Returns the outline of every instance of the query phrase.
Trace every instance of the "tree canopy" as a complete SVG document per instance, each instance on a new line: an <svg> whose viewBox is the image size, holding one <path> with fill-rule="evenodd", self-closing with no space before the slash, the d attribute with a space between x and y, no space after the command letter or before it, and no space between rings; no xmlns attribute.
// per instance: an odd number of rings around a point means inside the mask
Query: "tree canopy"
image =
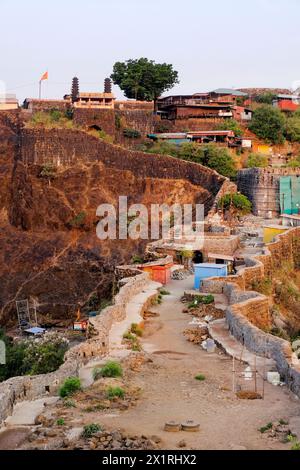
<svg viewBox="0 0 300 470"><path fill-rule="evenodd" d="M218 130L232 130L235 134L237 136L241 136L243 133L243 131L240 125L237 121L233 119L229 119L217 125L216 128Z"/></svg>
<svg viewBox="0 0 300 470"><path fill-rule="evenodd" d="M250 153L247 160L247 167L250 168L263 168L267 167L269 162L267 156L259 153Z"/></svg>
<svg viewBox="0 0 300 470"><path fill-rule="evenodd" d="M283 115L280 110L271 106L267 105L263 105L257 109L254 113L252 121L249 127L249 129L253 132L260 138L274 144L278 144L282 143L284 139L285 125L285 119Z"/></svg>
<svg viewBox="0 0 300 470"><path fill-rule="evenodd" d="M222 209L224 211L233 209L238 215L245 215L251 212L252 208L252 204L248 198L244 195L239 193L235 193L233 194L227 194L220 199L218 203L218 207Z"/></svg>
<svg viewBox="0 0 300 470"><path fill-rule="evenodd" d="M114 84L119 86L127 98L132 99L148 101L154 101L156 107L157 100L162 94L162 93L172 88L175 84L179 83L178 76L178 72L174 70L172 65L164 63L160 64L146 58L142 58L134 60L131 59L124 62L117 62L114 64L113 71L111 78Z"/></svg>
<svg viewBox="0 0 300 470"><path fill-rule="evenodd" d="M289 141L294 142L300 142L300 113L298 112L291 117L287 118L286 123L286 136Z"/></svg>
<svg viewBox="0 0 300 470"><path fill-rule="evenodd" d="M237 172L235 162L232 156L226 148L220 147L214 144L200 145L194 142L184 143L179 146L163 141L156 142L149 148L143 149L146 151L152 153L170 155L185 160L194 162L208 167L229 178L235 178Z"/></svg>

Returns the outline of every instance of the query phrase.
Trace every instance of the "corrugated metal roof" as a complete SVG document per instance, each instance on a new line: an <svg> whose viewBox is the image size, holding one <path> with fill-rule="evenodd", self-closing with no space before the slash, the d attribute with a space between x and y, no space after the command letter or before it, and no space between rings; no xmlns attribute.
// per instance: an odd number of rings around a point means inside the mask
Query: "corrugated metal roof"
<svg viewBox="0 0 300 470"><path fill-rule="evenodd" d="M234 131L230 130L216 130L212 131L196 131L187 133L188 136L215 136L213 135L220 136L230 136L234 137L235 135Z"/></svg>
<svg viewBox="0 0 300 470"><path fill-rule="evenodd" d="M300 98L300 95L292 95L281 94L277 95L278 100L279 99L292 100L298 100L299 102Z"/></svg>
<svg viewBox="0 0 300 470"><path fill-rule="evenodd" d="M237 90L224 88L218 88L220 89L213 90L212 93L220 94L237 96L241 96L245 97L249 95L245 93Z"/></svg>

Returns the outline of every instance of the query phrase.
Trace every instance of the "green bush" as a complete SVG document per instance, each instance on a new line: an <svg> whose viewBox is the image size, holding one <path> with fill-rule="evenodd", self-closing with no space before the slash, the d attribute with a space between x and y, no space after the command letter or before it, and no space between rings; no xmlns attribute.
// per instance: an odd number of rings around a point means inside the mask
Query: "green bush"
<svg viewBox="0 0 300 470"><path fill-rule="evenodd" d="M100 370L101 375L99 376L103 377L112 378L120 377L123 375L123 371L122 367L118 362L112 361L108 361Z"/></svg>
<svg viewBox="0 0 300 470"><path fill-rule="evenodd" d="M264 105L255 110L254 112L252 120L248 128L253 132L260 138L268 142L275 144L279 144L284 141L285 123L285 118L282 112L278 109L268 105Z"/></svg>
<svg viewBox="0 0 300 470"><path fill-rule="evenodd" d="M240 136L243 135L243 131L240 125L237 121L233 119L229 119L224 122L217 125L216 130L230 130L234 132L236 136Z"/></svg>
<svg viewBox="0 0 300 470"><path fill-rule="evenodd" d="M209 294L210 295L202 296L196 296L193 301L189 304L188 308L191 309L196 308L200 305L202 304L207 305L214 303L215 299L213 295Z"/></svg>
<svg viewBox="0 0 300 470"><path fill-rule="evenodd" d="M256 153L250 153L247 160L247 167L250 168L264 168L268 166L269 162L269 160L267 156L262 154Z"/></svg>
<svg viewBox="0 0 300 470"><path fill-rule="evenodd" d="M123 339L130 341L135 341L136 337L132 333L128 332L126 332L125 334L124 332Z"/></svg>
<svg viewBox="0 0 300 470"><path fill-rule="evenodd" d="M58 427L59 426L64 426L65 424L65 420L63 418L59 418L56 423Z"/></svg>
<svg viewBox="0 0 300 470"><path fill-rule="evenodd" d="M40 177L43 178L53 179L55 177L57 170L57 168L51 163L46 163L42 168L39 174Z"/></svg>
<svg viewBox="0 0 300 470"><path fill-rule="evenodd" d="M260 95L257 95L254 99L255 102L262 104L272 105L275 98L276 100L277 96L277 95L271 92L266 92Z"/></svg>
<svg viewBox="0 0 300 470"><path fill-rule="evenodd" d="M252 205L248 198L245 196L239 193L236 193L232 194L227 194L220 199L218 203L218 207L223 209L224 210L228 210L232 208L236 210L240 215L244 215L250 213L252 210Z"/></svg>
<svg viewBox="0 0 300 470"><path fill-rule="evenodd" d="M64 340L50 334L46 335L38 341L34 340L24 340L19 342L15 342L6 336L4 332L0 329L0 338L6 345L6 364L1 366L0 367L0 382L16 376L29 375L37 375L52 372L58 369L63 363L65 354L69 344Z"/></svg>
<svg viewBox="0 0 300 470"><path fill-rule="evenodd" d="M269 430L272 429L273 425L272 421L271 423L270 421L267 425L260 428L259 431L263 434Z"/></svg>
<svg viewBox="0 0 300 470"><path fill-rule="evenodd" d="M163 288L161 290L160 288L160 293L162 296L166 296L170 295L170 292Z"/></svg>
<svg viewBox="0 0 300 470"><path fill-rule="evenodd" d="M286 123L286 127L285 134L287 139L292 142L300 142L300 114L299 116L295 114L291 117L287 118Z"/></svg>
<svg viewBox="0 0 300 470"><path fill-rule="evenodd" d="M64 113L56 109L53 109L49 111L42 111L34 113L31 119L27 124L27 125L35 127L56 128L72 128L73 124L72 117L71 118L68 110Z"/></svg>
<svg viewBox="0 0 300 470"><path fill-rule="evenodd" d="M84 226L85 221L87 214L83 211L82 211L73 218L69 223L70 226L74 228L79 228L83 226Z"/></svg>
<svg viewBox="0 0 300 470"><path fill-rule="evenodd" d="M201 164L210 168L225 176L233 179L236 177L237 171L235 163L233 158L228 149L219 146L215 144L208 144L204 146L196 143L185 143L180 146L176 156L179 158Z"/></svg>
<svg viewBox="0 0 300 470"><path fill-rule="evenodd" d="M124 137L136 139L141 137L141 133L137 130L128 128L125 128L123 131L123 133Z"/></svg>
<svg viewBox="0 0 300 470"><path fill-rule="evenodd" d="M300 156L296 156L298 157L293 158L287 163L286 167L289 168L299 168L300 166Z"/></svg>
<svg viewBox="0 0 300 470"><path fill-rule="evenodd" d="M72 400L65 400L63 404L64 404L64 407L69 408L76 408L76 403Z"/></svg>
<svg viewBox="0 0 300 470"><path fill-rule="evenodd" d="M296 441L291 448L292 451L300 451L300 442L298 441Z"/></svg>
<svg viewBox="0 0 300 470"><path fill-rule="evenodd" d="M70 396L81 390L81 382L79 378L75 377L70 377L65 380L65 381L59 390L59 395L62 399L63 398Z"/></svg>
<svg viewBox="0 0 300 470"><path fill-rule="evenodd" d="M268 296L272 294L273 287L272 280L271 278L265 278L260 280L254 281L252 283L252 290L253 290L260 293L265 295Z"/></svg>
<svg viewBox="0 0 300 470"><path fill-rule="evenodd" d="M84 430L83 431L82 436L84 439L88 439L102 430L101 426L97 424L94 423L84 426Z"/></svg>
<svg viewBox="0 0 300 470"><path fill-rule="evenodd" d="M125 396L125 390L120 387L109 387L107 390L106 394L108 399L111 400L112 400L115 398L119 398L123 399Z"/></svg>
<svg viewBox="0 0 300 470"><path fill-rule="evenodd" d="M143 331L139 326L138 324L134 323L132 323L131 328L131 333L135 334L137 336L141 337L143 335Z"/></svg>
<svg viewBox="0 0 300 470"><path fill-rule="evenodd" d="M206 377L202 374L198 374L200 375L195 376L195 379L198 381L205 381L206 379Z"/></svg>
<svg viewBox="0 0 300 470"><path fill-rule="evenodd" d="M159 154L166 155L177 156L178 150L177 146L174 144L170 143L166 141L158 141L154 143L148 148L145 148L145 151L152 154Z"/></svg>
<svg viewBox="0 0 300 470"><path fill-rule="evenodd" d="M134 264L142 264L144 263L144 259L139 255L133 255L132 260L131 258L131 263Z"/></svg>

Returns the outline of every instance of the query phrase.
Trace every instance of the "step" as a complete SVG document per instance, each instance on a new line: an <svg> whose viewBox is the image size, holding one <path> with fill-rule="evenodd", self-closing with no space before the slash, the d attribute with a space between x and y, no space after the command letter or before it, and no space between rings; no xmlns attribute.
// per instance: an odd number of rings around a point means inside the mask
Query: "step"
<svg viewBox="0 0 300 470"><path fill-rule="evenodd" d="M210 323L208 328L211 336L215 341L219 345L223 348L228 355L236 359L248 364L252 367L254 367L256 361L256 366L259 373L266 375L267 372L272 371L277 371L276 362L272 359L266 358L256 355L243 346L229 331L229 329L225 319L221 319Z"/></svg>

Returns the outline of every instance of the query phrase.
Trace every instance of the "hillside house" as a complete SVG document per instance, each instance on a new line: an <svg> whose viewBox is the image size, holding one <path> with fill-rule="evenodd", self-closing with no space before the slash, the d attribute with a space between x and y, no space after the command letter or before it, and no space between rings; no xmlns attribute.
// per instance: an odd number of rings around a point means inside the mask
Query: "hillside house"
<svg viewBox="0 0 300 470"><path fill-rule="evenodd" d="M300 96L298 95L293 95L279 94L273 102L273 106L278 107L281 111L286 112L293 112L300 108Z"/></svg>
<svg viewBox="0 0 300 470"><path fill-rule="evenodd" d="M248 121L252 119L252 111L242 106L238 105L238 98L245 98L248 96L244 93L239 91L226 89L220 89L207 93L198 93L191 95L183 95L169 96L158 100L158 111L162 119L166 119L174 122L183 120L216 121L221 121L234 118L241 121Z"/></svg>
<svg viewBox="0 0 300 470"><path fill-rule="evenodd" d="M15 94L3 94L5 95L0 95L0 111L5 111L18 109L19 105L18 101Z"/></svg>
<svg viewBox="0 0 300 470"><path fill-rule="evenodd" d="M83 108L104 109L102 108L109 109L114 109L114 105L115 97L112 93L104 93L83 92L79 93L77 101L72 104L76 108Z"/></svg>

